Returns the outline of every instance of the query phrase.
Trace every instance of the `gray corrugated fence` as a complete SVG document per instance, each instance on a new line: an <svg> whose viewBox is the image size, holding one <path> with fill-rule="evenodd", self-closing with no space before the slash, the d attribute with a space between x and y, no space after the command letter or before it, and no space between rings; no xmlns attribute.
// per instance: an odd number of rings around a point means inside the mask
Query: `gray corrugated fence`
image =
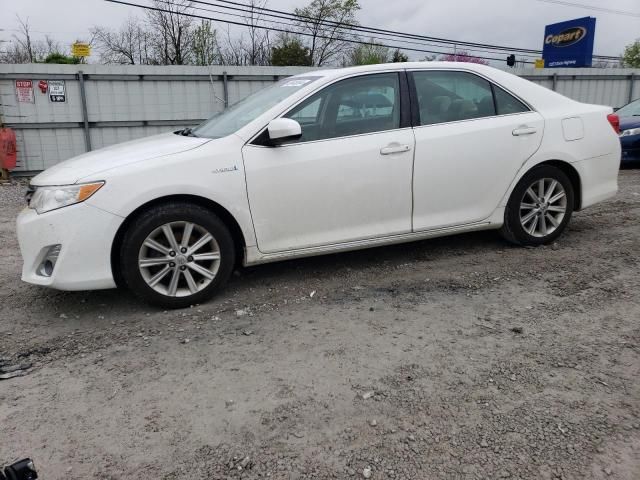
<svg viewBox="0 0 640 480"><path fill-rule="evenodd" d="M640 98L640 69L578 69L565 68L561 69L533 69L517 70L513 72L524 78L556 91L580 102L620 107L635 99Z"/></svg>
<svg viewBox="0 0 640 480"><path fill-rule="evenodd" d="M86 151L133 139L195 124L252 93L282 78L309 70L303 67L162 66L66 65L32 64L13 65L0 65L0 112L5 123L16 130L18 142L18 171L38 171ZM640 70L618 69L520 69L512 72L579 101L618 107L640 96ZM37 87L40 81L65 80L65 102L54 102ZM15 80L31 80L33 88L34 103L18 101Z"/></svg>
<svg viewBox="0 0 640 480"><path fill-rule="evenodd" d="M298 67L251 67L137 66L25 64L21 65L0 65L0 108L5 123L16 130L18 145L18 171L38 171L86 151L141 137L194 125L254 92L282 78L310 70ZM65 80L66 102L52 102L47 94L40 91L38 85L40 81ZM18 102L15 80L31 80L34 93L34 103Z"/></svg>

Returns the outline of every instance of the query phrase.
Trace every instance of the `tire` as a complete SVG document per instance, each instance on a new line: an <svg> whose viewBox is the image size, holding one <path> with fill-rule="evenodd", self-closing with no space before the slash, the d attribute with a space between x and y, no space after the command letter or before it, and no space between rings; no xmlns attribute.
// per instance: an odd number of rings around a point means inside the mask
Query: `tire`
<svg viewBox="0 0 640 480"><path fill-rule="evenodd" d="M182 308L207 301L225 284L232 272L235 261L235 246L228 228L214 213L201 206L185 202L172 202L151 208L138 216L125 233L120 251L120 272L126 287L145 302L163 308Z"/></svg>
<svg viewBox="0 0 640 480"><path fill-rule="evenodd" d="M569 221L573 212L574 200L574 190L571 181L563 171L553 165L540 165L527 172L514 189L510 197L505 210L504 223L500 232L505 239L516 244L526 246L536 246L553 242L561 235ZM541 186L545 193L542 198L539 194Z"/></svg>

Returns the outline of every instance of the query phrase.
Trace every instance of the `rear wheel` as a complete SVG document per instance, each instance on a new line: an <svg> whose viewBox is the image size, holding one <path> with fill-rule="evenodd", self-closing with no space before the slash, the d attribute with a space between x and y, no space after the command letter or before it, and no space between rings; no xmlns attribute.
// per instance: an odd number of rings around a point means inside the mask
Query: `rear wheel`
<svg viewBox="0 0 640 480"><path fill-rule="evenodd" d="M138 217L124 236L120 258L120 271L127 287L146 302L165 308L180 308L206 301L228 280L234 266L235 252L232 237L224 223L210 211L200 206L187 203L171 203L150 209Z"/></svg>
<svg viewBox="0 0 640 480"><path fill-rule="evenodd" d="M501 230L502 235L511 242L527 246L534 246L552 242L562 233L571 218L574 202L574 191L570 180L564 172L556 167L549 165L541 165L533 169L522 178L513 191L507 205L504 224Z"/></svg>

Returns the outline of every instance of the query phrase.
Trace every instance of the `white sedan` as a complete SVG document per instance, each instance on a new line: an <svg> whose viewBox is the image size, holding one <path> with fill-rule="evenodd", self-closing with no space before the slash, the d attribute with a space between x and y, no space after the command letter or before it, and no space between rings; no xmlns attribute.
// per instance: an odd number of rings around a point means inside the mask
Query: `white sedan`
<svg viewBox="0 0 640 480"><path fill-rule="evenodd" d="M521 245L539 245L554 241L565 228L573 212L615 195L621 151L612 108L579 103L511 74L485 66L462 63L427 62L380 65L311 72L285 79L251 96L195 128L163 134L94 151L56 165L33 178L28 191L28 207L18 217L18 235L24 263L22 277L25 282L66 290L101 289L124 285L146 301L167 308L187 306L205 301L226 282L236 263L247 265L409 241L475 230L499 229L506 239Z"/></svg>

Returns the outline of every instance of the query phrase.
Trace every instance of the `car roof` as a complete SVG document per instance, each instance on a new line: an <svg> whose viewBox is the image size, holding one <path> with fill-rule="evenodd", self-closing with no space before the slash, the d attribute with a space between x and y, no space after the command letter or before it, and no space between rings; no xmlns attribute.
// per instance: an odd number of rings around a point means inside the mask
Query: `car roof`
<svg viewBox="0 0 640 480"><path fill-rule="evenodd" d="M321 68L296 75L299 76L319 75L325 77L336 77L348 76L352 74L373 72L378 71L383 71L391 69L453 69L470 70L480 72L487 70L498 70L481 64L462 62L425 61L420 62L383 63L379 64L355 66L340 68Z"/></svg>

